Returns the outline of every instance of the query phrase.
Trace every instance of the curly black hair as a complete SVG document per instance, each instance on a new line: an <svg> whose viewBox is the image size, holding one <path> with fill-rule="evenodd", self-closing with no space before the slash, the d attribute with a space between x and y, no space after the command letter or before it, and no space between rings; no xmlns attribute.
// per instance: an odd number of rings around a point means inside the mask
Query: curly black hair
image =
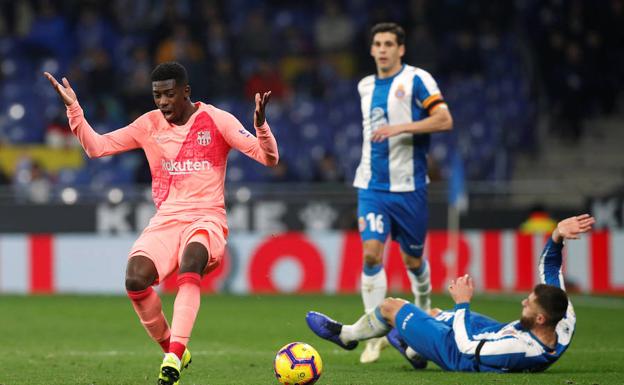
<svg viewBox="0 0 624 385"><path fill-rule="evenodd" d="M177 62L167 62L157 65L151 74L151 78L152 82L157 81L169 80L174 79L176 82L176 86L182 86L188 84L188 77L187 72L184 66Z"/></svg>

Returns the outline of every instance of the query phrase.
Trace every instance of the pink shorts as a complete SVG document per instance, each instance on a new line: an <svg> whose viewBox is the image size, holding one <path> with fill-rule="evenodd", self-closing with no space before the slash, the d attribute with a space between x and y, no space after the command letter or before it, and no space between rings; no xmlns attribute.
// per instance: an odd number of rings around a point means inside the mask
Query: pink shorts
<svg viewBox="0 0 624 385"><path fill-rule="evenodd" d="M202 217L192 220L184 218L167 217L155 215L134 244L129 254L129 258L139 254L153 261L158 273L158 282L162 282L165 278L178 269L186 246L192 242L198 242L204 245L210 254L205 273L212 271L221 263L225 251L226 239L226 229L221 225L210 218Z"/></svg>

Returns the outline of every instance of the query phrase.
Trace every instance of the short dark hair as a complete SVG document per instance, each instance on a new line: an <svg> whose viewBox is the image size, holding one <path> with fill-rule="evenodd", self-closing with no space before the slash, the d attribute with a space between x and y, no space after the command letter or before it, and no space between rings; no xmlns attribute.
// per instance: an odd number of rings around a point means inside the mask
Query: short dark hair
<svg viewBox="0 0 624 385"><path fill-rule="evenodd" d="M187 72L184 66L177 62L167 62L157 65L151 74L151 82L158 81L170 80L172 79L176 81L176 86L182 86L188 84L188 77Z"/></svg>
<svg viewBox="0 0 624 385"><path fill-rule="evenodd" d="M565 291L558 287L544 284L538 284L534 289L536 300L540 307L545 311L547 320L546 321L546 326L555 327L560 320L565 316L568 305L568 297Z"/></svg>
<svg viewBox="0 0 624 385"><path fill-rule="evenodd" d="M397 41L398 45L405 45L405 31L401 26L396 23L390 22L383 22L374 25L371 30L370 39L372 44L374 37L377 33L388 32L395 34Z"/></svg>

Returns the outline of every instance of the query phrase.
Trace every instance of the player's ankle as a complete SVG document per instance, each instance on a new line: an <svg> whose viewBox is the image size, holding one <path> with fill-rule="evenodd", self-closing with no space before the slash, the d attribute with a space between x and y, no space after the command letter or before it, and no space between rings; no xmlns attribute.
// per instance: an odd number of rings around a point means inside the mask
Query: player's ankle
<svg viewBox="0 0 624 385"><path fill-rule="evenodd" d="M169 348L169 352L175 354L177 358L181 361L182 361L183 355L186 348L186 346L180 342L174 341L175 342L171 342Z"/></svg>
<svg viewBox="0 0 624 385"><path fill-rule="evenodd" d="M162 349L165 353L169 352L170 348L170 343L169 339L165 339L167 340L160 341L158 342Z"/></svg>

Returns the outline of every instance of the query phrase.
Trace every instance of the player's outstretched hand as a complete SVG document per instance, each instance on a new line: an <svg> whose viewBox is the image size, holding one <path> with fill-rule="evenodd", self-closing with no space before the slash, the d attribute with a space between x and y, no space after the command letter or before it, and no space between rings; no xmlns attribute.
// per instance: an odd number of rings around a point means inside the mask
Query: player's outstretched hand
<svg viewBox="0 0 624 385"><path fill-rule="evenodd" d="M60 84L49 72L44 72L44 75L49 81L61 98L65 105L69 106L78 99L68 80L64 76L62 79L63 84Z"/></svg>
<svg viewBox="0 0 624 385"><path fill-rule="evenodd" d="M470 302L474 292L474 285L472 277L467 274L456 279L451 281L448 288L451 295L456 304L462 303L466 303Z"/></svg>
<svg viewBox="0 0 624 385"><path fill-rule="evenodd" d="M553 232L552 237L553 241L560 243L564 239L579 239L581 234L590 231L595 220L590 214L583 214L582 215L570 217L559 222L556 229Z"/></svg>
<svg viewBox="0 0 624 385"><path fill-rule="evenodd" d="M255 103L256 105L254 117L255 117L254 121L255 127L259 127L263 125L265 121L266 117L265 110L266 104L269 102L271 94L271 90L262 94L262 96L258 93L255 94Z"/></svg>

